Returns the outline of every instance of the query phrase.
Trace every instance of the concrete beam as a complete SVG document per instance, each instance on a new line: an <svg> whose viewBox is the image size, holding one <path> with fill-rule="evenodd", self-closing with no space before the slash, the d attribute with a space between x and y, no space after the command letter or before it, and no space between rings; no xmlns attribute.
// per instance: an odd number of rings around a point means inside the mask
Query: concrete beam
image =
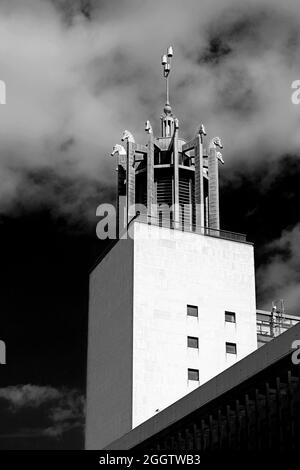
<svg viewBox="0 0 300 470"><path fill-rule="evenodd" d="M156 215L152 213L153 209L153 206L155 202L154 197L155 197L154 178L154 143L153 134L149 133L148 141L147 154L147 215L150 219Z"/></svg>
<svg viewBox="0 0 300 470"><path fill-rule="evenodd" d="M174 218L175 224L178 224L179 222L180 213L179 208L179 164L178 143L178 130L176 127L174 130L173 152L173 156L174 176L174 200L173 198L174 204Z"/></svg>
<svg viewBox="0 0 300 470"><path fill-rule="evenodd" d="M133 150L137 152L137 153L141 153L146 154L147 152L147 146L142 144L134 143L133 146Z"/></svg>
<svg viewBox="0 0 300 470"><path fill-rule="evenodd" d="M196 226L201 227L205 225L204 216L204 192L203 169L203 145L200 133L195 139L195 180L194 189L195 193L196 215Z"/></svg>
<svg viewBox="0 0 300 470"><path fill-rule="evenodd" d="M188 142L184 144L183 144L182 148L182 152L186 152L193 149L196 145L197 137Z"/></svg>
<svg viewBox="0 0 300 470"><path fill-rule="evenodd" d="M127 225L130 220L135 214L132 207L135 203L135 176L134 157L135 147L136 145L131 142L127 141L127 166L126 185L127 207Z"/></svg>
<svg viewBox="0 0 300 470"><path fill-rule="evenodd" d="M219 187L218 164L218 160L216 155L217 151L215 148L211 148L209 152L208 161L209 190L209 227L215 229L220 230L219 205Z"/></svg>

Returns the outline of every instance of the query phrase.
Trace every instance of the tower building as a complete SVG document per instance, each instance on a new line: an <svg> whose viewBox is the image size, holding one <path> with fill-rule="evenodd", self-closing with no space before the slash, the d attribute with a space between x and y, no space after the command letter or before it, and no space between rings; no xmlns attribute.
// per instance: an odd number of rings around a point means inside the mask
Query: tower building
<svg viewBox="0 0 300 470"><path fill-rule="evenodd" d="M166 82L166 102L161 120L161 135L155 139L150 121L145 122L146 139L144 144L137 144L131 132L125 130L122 137L124 145L115 145L112 154L117 156L118 179L117 193L120 233L130 229L130 235L115 241L108 252L97 263L90 275L87 390L86 449L100 449L148 419L252 352L257 348L254 262L253 245L242 235L220 230L219 201L219 164L223 163L221 138L207 138L204 126L200 125L193 139L186 141L179 136L179 120L174 116L169 100L169 77L173 52L170 47L162 59L163 72Z"/></svg>

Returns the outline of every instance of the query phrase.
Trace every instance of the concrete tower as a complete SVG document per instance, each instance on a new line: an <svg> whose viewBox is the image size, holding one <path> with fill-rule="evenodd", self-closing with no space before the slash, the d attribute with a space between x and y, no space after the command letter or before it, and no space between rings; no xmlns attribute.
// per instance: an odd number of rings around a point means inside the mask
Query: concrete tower
<svg viewBox="0 0 300 470"><path fill-rule="evenodd" d="M129 131L124 131L123 138L126 148L120 145L113 147L118 159L118 185L117 194L121 233L130 228L130 238L121 237L113 243L109 252L97 263L90 276L87 393L86 449L101 449L130 430L204 383L257 348L254 264L253 245L247 242L245 236L220 230L218 166L223 160L219 150L222 146L219 137L212 138L207 145L203 124L192 140L186 142L178 136L179 124L170 107L168 78L173 51L170 47L162 58L163 72L166 80L167 98L161 122L161 137L154 138L151 124L146 121L147 142L143 145L137 144Z"/></svg>

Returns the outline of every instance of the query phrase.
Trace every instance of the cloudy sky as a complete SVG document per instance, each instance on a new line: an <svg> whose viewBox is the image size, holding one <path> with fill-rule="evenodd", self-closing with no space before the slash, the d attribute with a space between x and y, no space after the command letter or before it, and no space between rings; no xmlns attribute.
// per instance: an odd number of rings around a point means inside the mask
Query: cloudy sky
<svg viewBox="0 0 300 470"><path fill-rule="evenodd" d="M270 308L272 300L284 298L288 312L300 313L300 259L298 247L300 240L299 188L300 168L300 107L291 103L291 83L300 78L300 6L298 0L246 0L242 2L233 0L162 0L158 2L143 0L72 0L0 0L0 77L7 85L7 105L0 105L0 178L1 296L0 339L6 339L9 365L0 368L0 408L7 410L0 426L0 446L6 448L26 435L30 446L37 446L46 438L54 445L80 445L85 374L87 273L89 266L102 247L95 234L97 206L102 202L110 202L114 198L115 162L108 155L126 127L140 143L145 142L144 121L150 119L155 132L159 132L159 119L164 102L164 85L161 77L160 56L169 44L173 45L175 53L171 78L171 103L180 123L180 133L183 138L190 139L203 121L210 136L221 135L224 145L223 155L226 162L221 171L221 222L224 229L245 232L256 247L257 287L258 307ZM78 432L72 440L67 432Z"/></svg>

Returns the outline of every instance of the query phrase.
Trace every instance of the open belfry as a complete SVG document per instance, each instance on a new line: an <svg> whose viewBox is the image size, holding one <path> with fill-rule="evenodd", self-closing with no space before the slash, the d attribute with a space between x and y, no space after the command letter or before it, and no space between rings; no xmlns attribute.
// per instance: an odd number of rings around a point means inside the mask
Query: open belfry
<svg viewBox="0 0 300 470"><path fill-rule="evenodd" d="M218 167L220 162L224 163L220 150L222 146L220 138L216 137L207 141L205 127L201 124L195 137L187 143L179 135L179 121L173 114L169 99L169 78L173 48L169 47L166 55L162 56L163 73L166 83L166 102L161 120L161 137L154 137L151 123L147 120L144 127L147 134L147 141L144 145L136 143L132 133L127 130L123 132L122 141L126 141L126 148L120 145L114 147L112 155L117 155L118 183L118 206L122 212L120 216L121 225L120 229L125 228L137 211L146 216L149 223L173 224L195 230L202 228L220 229L219 202L219 184Z"/></svg>
<svg viewBox="0 0 300 470"><path fill-rule="evenodd" d="M220 138L207 139L204 125L199 125L197 135L187 143L179 137L179 122L173 114L169 100L169 77L173 52L171 46L162 58L163 72L166 82L166 102L161 120L161 137L154 138L150 121L146 122L147 141L143 144L136 143L132 133L127 130L122 135L123 145L115 145L112 154L117 157L118 179L117 195L120 233L130 228L130 236L115 240L90 272L89 298L86 434L86 449L103 449L131 430L205 383L253 351L257 348L254 255L253 245L243 235L220 230L219 199L219 165L223 162Z"/></svg>

